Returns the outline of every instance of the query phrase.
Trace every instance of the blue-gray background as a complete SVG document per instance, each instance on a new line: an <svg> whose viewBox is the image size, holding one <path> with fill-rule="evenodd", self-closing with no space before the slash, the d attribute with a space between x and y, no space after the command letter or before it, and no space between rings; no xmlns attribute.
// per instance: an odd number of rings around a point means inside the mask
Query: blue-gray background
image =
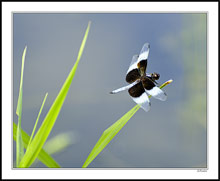
<svg viewBox="0 0 220 181"><path fill-rule="evenodd" d="M151 46L147 72L158 72L161 76L159 81L161 84L172 78L174 82L164 88L169 98L164 102L151 98L151 110L147 113L140 109L128 122L125 126L89 166L98 168L102 167L163 168L191 168L207 166L207 144L206 95L206 29L207 23L206 14L157 13L133 14L108 13L92 14L26 14L14 13L13 19L13 121L17 123L16 109L19 90L21 59L24 48L27 44L27 50L24 73L22 127L30 136L32 131L37 115L46 92L49 94L40 118L38 128L45 116L75 62L88 22L92 22L90 31L84 51L75 76L63 106L53 129L48 139L64 132L72 132L72 144L64 150L53 155L56 161L63 167L80 168L103 132L107 128L132 108L135 104L126 91L115 95L108 94L114 89L126 85L125 76L133 55L139 53L144 43L149 42ZM44 167L44 165L38 162L33 167ZM13 153L15 158L15 141Z"/></svg>

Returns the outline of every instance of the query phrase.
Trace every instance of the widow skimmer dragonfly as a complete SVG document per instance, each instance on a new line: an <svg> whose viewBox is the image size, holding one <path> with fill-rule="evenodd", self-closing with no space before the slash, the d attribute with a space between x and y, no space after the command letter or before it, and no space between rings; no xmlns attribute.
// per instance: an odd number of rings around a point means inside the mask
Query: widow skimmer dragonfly
<svg viewBox="0 0 220 181"><path fill-rule="evenodd" d="M126 82L130 83L128 85L112 91L111 94L113 94L126 90L128 90L129 94L135 102L141 106L146 112L149 111L151 104L148 96L150 95L159 100L164 101L168 98L165 92L163 91L157 86L159 84L155 81L158 80L160 76L158 73L152 73L150 74L146 73L148 58L150 48L150 44L146 42L143 46L139 55L134 55L131 62L126 75Z"/></svg>

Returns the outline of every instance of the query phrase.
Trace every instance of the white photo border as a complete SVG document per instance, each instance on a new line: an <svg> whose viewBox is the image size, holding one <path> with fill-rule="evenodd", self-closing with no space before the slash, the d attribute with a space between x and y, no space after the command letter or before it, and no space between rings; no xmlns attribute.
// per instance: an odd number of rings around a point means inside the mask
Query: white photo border
<svg viewBox="0 0 220 181"><path fill-rule="evenodd" d="M218 2L2 2L2 91L2 174L2 179L9 179L65 179L134 179L207 179L214 179L218 178L218 94L218 10ZM208 50L207 54L208 62L207 66L208 74L208 90L208 108L209 132L208 138L209 154L208 170L178 170L163 169L159 170L149 169L145 170L141 169L66 169L12 169L12 135L11 131L12 113L12 60L12 12L34 12L38 13L42 12L53 13L69 12L70 13L82 13L86 12L95 13L138 13L136 12L145 13L196 13L203 12L208 14L208 37L207 42Z"/></svg>

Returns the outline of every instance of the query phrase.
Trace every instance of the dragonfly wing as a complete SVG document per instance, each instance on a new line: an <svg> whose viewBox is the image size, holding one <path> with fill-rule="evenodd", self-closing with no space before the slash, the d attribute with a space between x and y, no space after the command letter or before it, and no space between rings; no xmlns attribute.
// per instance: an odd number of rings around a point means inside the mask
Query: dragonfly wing
<svg viewBox="0 0 220 181"><path fill-rule="evenodd" d="M137 98L132 97L132 98L136 103L140 105L142 109L144 109L147 113L150 109L151 104L147 94L145 93L144 93L139 97L135 97Z"/></svg>
<svg viewBox="0 0 220 181"><path fill-rule="evenodd" d="M168 98L167 97L166 93L159 88L159 87L156 86L151 89L149 90L144 89L146 90L144 91L148 92L146 93L152 96L157 99L162 100L160 101L164 101Z"/></svg>
<svg viewBox="0 0 220 181"><path fill-rule="evenodd" d="M128 91L133 100L138 104L141 105L141 106L146 112L149 111L150 107L150 101L147 94L146 93L141 82L138 83L131 87Z"/></svg>
<svg viewBox="0 0 220 181"><path fill-rule="evenodd" d="M145 43L142 48L138 58L138 61L136 62L139 62L143 60L147 60L148 58L150 48L150 44L149 43Z"/></svg>
<svg viewBox="0 0 220 181"><path fill-rule="evenodd" d="M139 68L137 66L138 61L137 63L138 59L138 55L134 55L132 58L132 60L128 69L127 73L134 69L135 69Z"/></svg>

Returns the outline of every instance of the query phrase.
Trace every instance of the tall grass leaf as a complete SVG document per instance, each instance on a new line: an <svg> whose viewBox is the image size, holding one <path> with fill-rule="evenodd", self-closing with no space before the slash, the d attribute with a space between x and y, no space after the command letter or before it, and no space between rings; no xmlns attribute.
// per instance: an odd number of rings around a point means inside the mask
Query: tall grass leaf
<svg viewBox="0 0 220 181"><path fill-rule="evenodd" d="M60 166L46 151L42 148L37 158L44 164L48 167L51 168L60 168ZM24 145L24 148L27 148L28 143L30 139L30 137L26 132L21 129L21 132ZM13 138L16 142L17 134L17 127L16 123L13 122Z"/></svg>
<svg viewBox="0 0 220 181"><path fill-rule="evenodd" d="M45 96L42 104L40 110L38 114L37 120L36 120L32 133L30 138L29 141L28 145L26 149L28 150L28 148L31 142L36 129L38 122L40 116L45 103L46 99L48 95L48 94L47 92Z"/></svg>
<svg viewBox="0 0 220 181"><path fill-rule="evenodd" d="M41 126L35 136L24 156L20 163L19 167L29 167L34 161L37 157L44 144L52 129L61 109L67 94L70 86L73 79L84 48L88 34L90 27L90 21L89 23L83 39L78 55L76 62L73 67L71 71L63 85L58 95L53 103L44 120Z"/></svg>
<svg viewBox="0 0 220 181"><path fill-rule="evenodd" d="M138 104L135 106L129 111L121 118L107 129L105 130L100 138L96 144L88 157L82 167L85 168L91 163L94 159L106 146L114 137L122 128L127 122L136 112L140 107Z"/></svg>
<svg viewBox="0 0 220 181"><path fill-rule="evenodd" d="M140 107L141 106L137 104L136 106L135 106L122 117L107 129L105 130L96 144L93 149L90 153L83 165L82 168L86 168L96 157L107 145L114 137L125 125L130 118L138 111ZM169 80L159 87L162 88L164 87L173 81L171 80ZM151 97L150 95L149 98Z"/></svg>
<svg viewBox="0 0 220 181"><path fill-rule="evenodd" d="M23 52L22 59L21 75L20 80L20 85L18 101L17 106L16 113L18 117L18 121L17 134L16 151L16 166L18 167L24 155L24 150L22 138L21 129L21 124L22 112L22 108L23 92L23 77L24 67L26 52L27 46L26 46Z"/></svg>

